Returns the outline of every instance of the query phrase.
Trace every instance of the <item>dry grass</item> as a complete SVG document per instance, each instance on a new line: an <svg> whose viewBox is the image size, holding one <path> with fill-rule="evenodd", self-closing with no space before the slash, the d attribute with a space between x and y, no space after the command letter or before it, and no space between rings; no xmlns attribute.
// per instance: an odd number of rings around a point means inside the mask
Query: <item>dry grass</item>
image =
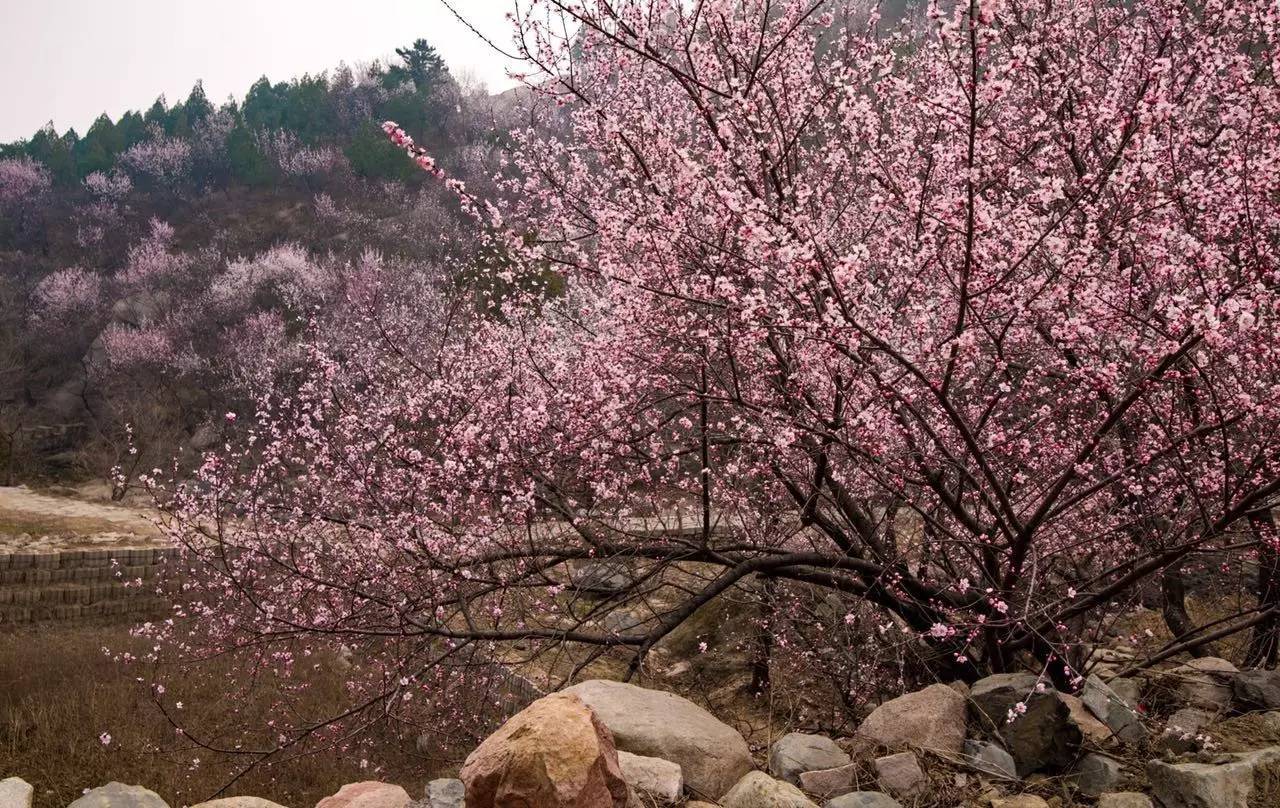
<svg viewBox="0 0 1280 808"><path fill-rule="evenodd" d="M143 785L155 791L175 808L203 801L218 792L244 765L244 759L193 748L179 736L152 700L147 686L136 680L140 672L110 660L100 649L139 650L124 627L45 628L0 636L0 778L19 775L35 787L35 808L63 808L87 789L113 781ZM382 755L367 768L328 749L252 771L221 796L252 795L270 799L291 808L306 808L347 782L376 778L400 784L417 797L427 780L449 764L433 763L415 750L412 737L397 737L389 730L375 744ZM216 675L170 686L169 698L183 701L188 727L225 725L232 713L236 722L262 726L269 717L264 706L231 694L211 691L209 683L223 680ZM333 674L318 674L315 690L317 701L332 700L342 691ZM103 731L111 734L111 743L105 746L98 737Z"/></svg>

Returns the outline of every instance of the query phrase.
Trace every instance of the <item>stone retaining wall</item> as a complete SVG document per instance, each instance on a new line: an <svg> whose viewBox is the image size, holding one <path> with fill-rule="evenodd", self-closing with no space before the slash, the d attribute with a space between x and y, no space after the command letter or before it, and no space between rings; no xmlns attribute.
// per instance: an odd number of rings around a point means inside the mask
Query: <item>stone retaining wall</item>
<svg viewBox="0 0 1280 808"><path fill-rule="evenodd" d="M176 549L161 547L120 547L116 548L70 549L41 552L20 552L0 553L0 628L40 622L135 616L160 609L164 602L156 596L154 583L162 565L176 556Z"/></svg>

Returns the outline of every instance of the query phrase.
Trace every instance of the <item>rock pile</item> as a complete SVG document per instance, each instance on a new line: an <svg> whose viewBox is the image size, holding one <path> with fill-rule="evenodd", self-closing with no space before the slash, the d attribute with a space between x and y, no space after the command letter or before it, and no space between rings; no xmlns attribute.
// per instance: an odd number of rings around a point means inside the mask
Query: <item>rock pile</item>
<svg viewBox="0 0 1280 808"><path fill-rule="evenodd" d="M1216 753L1205 737L1227 713L1245 713L1280 739L1280 671L1237 671L1223 660L1199 659L1138 680L1090 676L1078 697L1058 692L1033 674L999 674L965 686L933 685L888 701L873 710L849 739L793 731L777 738L767 750L766 770L757 770L747 741L737 730L678 695L611 681L591 680L537 700L507 721L468 756L458 779L433 779L416 802L401 786L372 781L345 785L315 808L670 808L886 808L941 804L947 784L973 784L964 808L1046 808L1068 804L1095 804L1100 808L1240 808L1280 807L1280 745ZM170 808L158 795L140 786L112 783L87 792L69 808ZM0 808L31 808L32 787L15 777L0 781ZM1164 709L1174 709L1161 733L1149 732L1155 721L1144 713L1143 694L1158 693ZM232 797L191 808L283 808L255 797Z"/></svg>

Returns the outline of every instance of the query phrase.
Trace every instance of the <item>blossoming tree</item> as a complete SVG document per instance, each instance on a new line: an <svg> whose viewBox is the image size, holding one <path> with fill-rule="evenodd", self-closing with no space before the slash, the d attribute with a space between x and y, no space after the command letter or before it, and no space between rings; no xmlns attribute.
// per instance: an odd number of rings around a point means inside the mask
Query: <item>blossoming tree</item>
<svg viewBox="0 0 1280 808"><path fill-rule="evenodd" d="M1277 546L1269 515L1280 489L1277 248L1280 244L1276 8L1272 2L977 1L932 4L923 30L887 27L854 4L805 0L532 0L514 17L536 126L517 133L502 181L489 199L476 198L391 123L389 135L452 189L490 241L474 262L493 283L412 294L315 341L301 392L264 396L243 444L208 456L195 482L175 494L169 529L191 550L190 605L150 632L178 649L243 649L287 679L319 648L347 644L363 662L344 711L329 722L292 725L252 754L269 759L314 734L337 742L362 721L420 716L417 707L477 679L481 659L573 674L601 655L624 653L633 672L695 613L726 596L767 601L761 655L823 673L866 664L840 627L871 615L923 677L970 677L1030 665L1069 687L1087 670L1089 648L1119 611L1187 563L1259 564L1257 602L1213 627L1194 626L1170 597L1171 654L1254 628L1253 662L1275 661ZM604 602L583 599L583 571L610 559L625 579Z"/></svg>

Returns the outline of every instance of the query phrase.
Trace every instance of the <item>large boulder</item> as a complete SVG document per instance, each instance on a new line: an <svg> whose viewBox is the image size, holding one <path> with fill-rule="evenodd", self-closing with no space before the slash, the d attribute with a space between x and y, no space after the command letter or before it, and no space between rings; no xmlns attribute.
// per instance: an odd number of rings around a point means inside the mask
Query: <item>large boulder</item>
<svg viewBox="0 0 1280 808"><path fill-rule="evenodd" d="M8 777L0 781L0 808L31 808L34 788L29 783L17 777Z"/></svg>
<svg viewBox="0 0 1280 808"><path fill-rule="evenodd" d="M466 788L467 808L505 808L510 805L525 808L626 808L629 794L610 732L583 701L573 694L561 692L540 698L515 715L481 743L466 759L459 776Z"/></svg>
<svg viewBox="0 0 1280 808"><path fill-rule="evenodd" d="M816 804L811 801L794 785L773 778L761 771L752 771L741 778L718 802L725 808L817 808Z"/></svg>
<svg viewBox="0 0 1280 808"><path fill-rule="evenodd" d="M334 794L324 798L317 803L316 808L407 808L411 800L410 796L401 786L378 781L363 781L344 785Z"/></svg>
<svg viewBox="0 0 1280 808"><path fill-rule="evenodd" d="M1148 764L1147 771L1154 795L1164 808L1257 808L1280 805L1280 746L1252 752L1225 756L1219 763L1169 763L1155 759Z"/></svg>
<svg viewBox="0 0 1280 808"><path fill-rule="evenodd" d="M956 755L962 752L966 733L964 697L954 689L942 684L935 684L915 692L906 694L881 704L858 726L857 735L890 748L914 747L926 750Z"/></svg>
<svg viewBox="0 0 1280 808"><path fill-rule="evenodd" d="M850 763L852 759L827 736L793 732L783 736L771 745L768 760L769 774L796 785L800 785L800 775L805 772L836 768Z"/></svg>
<svg viewBox="0 0 1280 808"><path fill-rule="evenodd" d="M1070 765L1077 757L1082 738L1081 730L1072 720L1070 707L1055 690L1039 687L1039 678L1029 674L999 674L977 681L971 689L970 704L973 722L981 733L1001 739L1006 749L1015 761L1018 775L1022 777L1047 769L1059 769Z"/></svg>
<svg viewBox="0 0 1280 808"><path fill-rule="evenodd" d="M740 733L697 705L674 694L607 680L591 680L573 686L562 692L579 697L611 732L617 748L634 754L664 759L680 765L686 787L699 796L714 799L725 793L754 767L748 745Z"/></svg>
<svg viewBox="0 0 1280 808"><path fill-rule="evenodd" d="M1123 742L1131 744L1143 744L1147 738L1147 732L1136 711L1136 705L1128 703L1119 693L1095 675L1090 675L1086 680L1081 699L1085 706L1113 732Z"/></svg>
<svg viewBox="0 0 1280 808"><path fill-rule="evenodd" d="M104 786L92 789L70 804L67 808L168 808L167 803L154 792L141 786L112 782Z"/></svg>
<svg viewBox="0 0 1280 808"><path fill-rule="evenodd" d="M620 767L624 780L638 792L663 805L672 805L679 802L683 794L683 776L679 764L659 758L636 755L625 751L619 751L618 756Z"/></svg>
<svg viewBox="0 0 1280 808"><path fill-rule="evenodd" d="M1280 709L1280 670L1248 670L1236 674L1232 682L1234 697L1246 709L1256 709L1271 710Z"/></svg>

